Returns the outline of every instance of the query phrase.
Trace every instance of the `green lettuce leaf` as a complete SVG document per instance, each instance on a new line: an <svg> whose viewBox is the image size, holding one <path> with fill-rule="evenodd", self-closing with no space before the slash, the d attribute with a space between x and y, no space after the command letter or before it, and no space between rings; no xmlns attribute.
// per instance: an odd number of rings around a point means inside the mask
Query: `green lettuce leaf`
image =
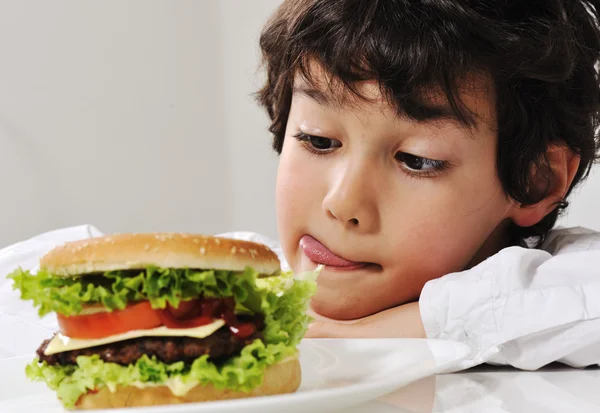
<svg viewBox="0 0 600 413"><path fill-rule="evenodd" d="M156 359L143 356L134 364L126 366L103 362L97 355L77 357L77 366L50 366L35 360L25 368L27 377L35 381L44 381L50 389L55 390L58 397L67 409L74 408L80 396L91 390L97 390L105 386L112 390L119 386L125 386L134 384L153 385L167 384L172 380L178 380L183 386L190 388L196 385L206 385L210 384L219 389L249 392L262 383L265 369L269 366L284 358L295 355L296 349L282 344L266 345L260 340L256 340L243 348L239 355L218 366L208 360L208 355L198 358L190 365L186 365L182 362L167 364Z"/></svg>
<svg viewBox="0 0 600 413"><path fill-rule="evenodd" d="M97 389L106 386L111 390L120 385L128 385L133 383L160 384L170 379L177 379L188 384L211 384L218 388L226 388L234 390L249 391L262 383L265 369L285 358L295 354L297 345L305 334L310 318L306 313L310 298L315 293L317 272L304 274L294 278L291 272L259 280L257 271L250 269L238 274L212 271L191 272L153 269L151 274L186 274L175 283L164 279L163 283L157 282L149 289L155 294L167 291L172 299L183 299L182 285L193 279L195 283L206 283L204 287L194 285L194 289L207 296L235 296L241 311L260 312L265 316L265 327L262 340L257 340L245 347L240 354L219 365L214 363L204 356L187 365L183 363L166 364L153 358L143 357L133 365L125 366L104 362L96 356L81 356L77 358L77 366L50 366L35 359L28 367L26 372L29 378L44 382L56 392L66 408L72 408L81 395L92 389ZM20 277L21 286L31 282L31 276ZM148 295L148 287L136 290ZM37 296L40 302L48 303ZM83 302L74 298L72 302ZM22 292L31 290L21 288ZM142 281L145 286L149 281ZM164 304L158 300L158 305Z"/></svg>
<svg viewBox="0 0 600 413"><path fill-rule="evenodd" d="M14 281L13 289L19 289L23 300L32 300L40 316L53 312L69 316L78 314L86 304L96 304L100 303L110 310L123 310L130 301L148 300L153 308L165 308L168 303L177 308L180 302L203 296L208 297L234 297L242 307L247 300L253 300L246 304L258 311L256 297L248 297L248 292L255 289L258 273L250 268L242 272L182 269L169 269L150 267L143 270L133 271L115 271L73 278L57 277L42 269L35 274L19 269L7 276Z"/></svg>

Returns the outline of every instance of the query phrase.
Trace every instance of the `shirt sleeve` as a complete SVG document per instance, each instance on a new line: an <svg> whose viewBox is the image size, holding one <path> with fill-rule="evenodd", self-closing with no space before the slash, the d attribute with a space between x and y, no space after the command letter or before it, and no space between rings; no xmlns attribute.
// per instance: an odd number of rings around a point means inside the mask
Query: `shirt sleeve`
<svg viewBox="0 0 600 413"><path fill-rule="evenodd" d="M555 361L576 367L582 367L600 363L600 234L589 230L574 229L557 231L547 240L543 249L507 248L470 270L452 274L427 282L420 297L421 316L428 338L455 340L470 345L472 349L471 355L452 371L460 370L484 363L507 365L526 370L534 370Z"/></svg>

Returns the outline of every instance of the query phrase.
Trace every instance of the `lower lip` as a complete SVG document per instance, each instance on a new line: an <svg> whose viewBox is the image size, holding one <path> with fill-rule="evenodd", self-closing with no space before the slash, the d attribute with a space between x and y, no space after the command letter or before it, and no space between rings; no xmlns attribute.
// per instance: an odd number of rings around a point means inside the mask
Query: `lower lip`
<svg viewBox="0 0 600 413"><path fill-rule="evenodd" d="M367 264L360 263L358 264L346 266L334 266L324 265L324 268L331 271L340 271L340 272L344 271L348 271L361 269L365 268L369 265ZM315 263L318 264L320 263Z"/></svg>

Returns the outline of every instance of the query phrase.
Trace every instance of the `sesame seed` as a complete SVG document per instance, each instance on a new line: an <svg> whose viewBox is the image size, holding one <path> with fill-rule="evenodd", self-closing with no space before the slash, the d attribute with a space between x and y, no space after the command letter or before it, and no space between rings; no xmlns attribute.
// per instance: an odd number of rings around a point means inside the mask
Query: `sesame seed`
<svg viewBox="0 0 600 413"><path fill-rule="evenodd" d="M198 244L199 244L200 240L196 238L194 240L193 238L193 243Z"/></svg>
<svg viewBox="0 0 600 413"><path fill-rule="evenodd" d="M246 251L246 249L244 248L240 248L240 252L243 253L247 252Z"/></svg>
<svg viewBox="0 0 600 413"><path fill-rule="evenodd" d="M217 238L215 238L215 243L218 245L222 244L221 243L221 241Z"/></svg>
<svg viewBox="0 0 600 413"><path fill-rule="evenodd" d="M147 252L150 248L150 245L149 244L145 244L144 248Z"/></svg>
<svg viewBox="0 0 600 413"><path fill-rule="evenodd" d="M236 247L235 246L231 248L231 253L234 254L236 253Z"/></svg>
<svg viewBox="0 0 600 413"><path fill-rule="evenodd" d="M203 255L206 253L206 249L203 247L201 247L200 250L200 254Z"/></svg>

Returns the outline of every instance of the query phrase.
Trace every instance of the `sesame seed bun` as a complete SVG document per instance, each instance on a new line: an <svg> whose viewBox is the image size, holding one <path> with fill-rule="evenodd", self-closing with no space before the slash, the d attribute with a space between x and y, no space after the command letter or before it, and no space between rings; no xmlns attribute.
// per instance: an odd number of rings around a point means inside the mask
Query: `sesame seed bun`
<svg viewBox="0 0 600 413"><path fill-rule="evenodd" d="M266 246L253 242L208 236L180 233L125 233L94 238L67 243L52 250L40 259L40 268L58 276L73 277L93 273L119 270L142 269L147 267L209 269L235 271L243 271L248 265L265 276L277 273L280 269L280 263L275 253Z"/></svg>
<svg viewBox="0 0 600 413"><path fill-rule="evenodd" d="M249 393L224 389L217 389L211 385L194 387L183 396L175 396L167 386L159 386L139 388L134 386L117 387L113 393L106 386L95 392L81 396L76 406L77 410L135 407L213 401L284 394L294 392L299 388L301 380L301 367L297 357L292 357L269 367L265 372L263 382Z"/></svg>

